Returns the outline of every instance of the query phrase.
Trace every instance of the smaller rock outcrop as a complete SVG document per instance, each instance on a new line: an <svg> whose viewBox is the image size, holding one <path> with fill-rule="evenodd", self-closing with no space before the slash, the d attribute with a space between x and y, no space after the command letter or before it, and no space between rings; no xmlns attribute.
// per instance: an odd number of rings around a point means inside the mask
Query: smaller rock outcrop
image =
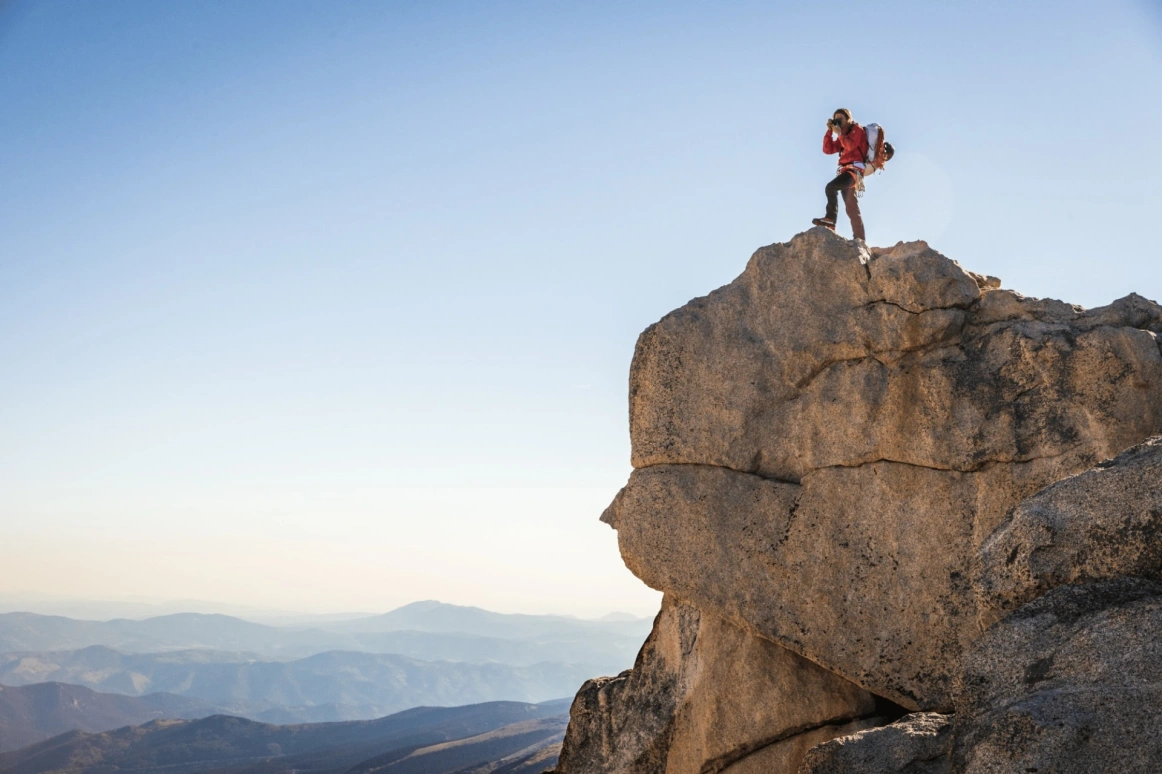
<svg viewBox="0 0 1162 774"><path fill-rule="evenodd" d="M979 567L982 624L990 624L1006 613L1060 585L1132 576L1162 580L1162 437L1155 437L1089 470L1052 485L1019 504L1010 518L981 547Z"/></svg>
<svg viewBox="0 0 1162 774"><path fill-rule="evenodd" d="M1057 774L1092 774L1096 772L1155 772L1162 757L1162 737L1156 732L1162 721L1162 583L1130 578L1058 588L1024 606L981 635L966 655L958 703L952 771L962 774L1039 771Z"/></svg>
<svg viewBox="0 0 1162 774"><path fill-rule="evenodd" d="M913 713L892 724L834 739L807 752L799 774L947 774L950 764L949 755L952 739L952 722L949 716L935 713Z"/></svg>
<svg viewBox="0 0 1162 774"><path fill-rule="evenodd" d="M668 595L633 669L614 677L588 681L574 699L568 731L556 770L561 774L643 774L647 772L748 774L753 771L794 771L808 749L834 737L889 721L879 713L893 709L859 687L770 642Z"/></svg>

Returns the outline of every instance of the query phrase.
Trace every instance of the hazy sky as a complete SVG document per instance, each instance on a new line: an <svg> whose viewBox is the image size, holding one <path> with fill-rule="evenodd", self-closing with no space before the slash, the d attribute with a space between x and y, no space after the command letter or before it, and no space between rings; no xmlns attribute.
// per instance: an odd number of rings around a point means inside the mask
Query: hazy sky
<svg viewBox="0 0 1162 774"><path fill-rule="evenodd" d="M1002 276L1006 287L1095 307L1133 291L1162 298L1162 204L1156 134L1162 123L1162 12L1157 2L557 2L19 1L0 4L0 589L99 597L197 598L309 611L380 610L425 597L513 612L654 612L659 599L621 566L614 533L596 519L628 475L627 374L636 334L671 309L734 278L757 246L790 239L820 214L835 160L819 152L825 118L840 105L884 126L899 155L870 185L863 207L871 244L923 239L970 269Z"/></svg>

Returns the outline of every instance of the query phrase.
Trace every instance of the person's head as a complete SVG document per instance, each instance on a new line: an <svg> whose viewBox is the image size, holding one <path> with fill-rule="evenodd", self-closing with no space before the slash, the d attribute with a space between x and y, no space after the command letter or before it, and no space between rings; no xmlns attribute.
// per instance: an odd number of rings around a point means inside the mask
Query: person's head
<svg viewBox="0 0 1162 774"><path fill-rule="evenodd" d="M852 116L851 111L845 108L841 108L834 111L833 116L833 121L838 131L845 132L850 126L852 122Z"/></svg>
<svg viewBox="0 0 1162 774"><path fill-rule="evenodd" d="M894 148L890 143L886 142L884 144L883 156L884 154L884 161L890 161L894 155Z"/></svg>

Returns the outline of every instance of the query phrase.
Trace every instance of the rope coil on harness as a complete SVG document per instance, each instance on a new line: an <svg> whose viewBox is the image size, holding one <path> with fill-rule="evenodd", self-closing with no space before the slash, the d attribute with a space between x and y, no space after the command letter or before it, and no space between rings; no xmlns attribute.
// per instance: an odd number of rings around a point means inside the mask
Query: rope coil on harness
<svg viewBox="0 0 1162 774"><path fill-rule="evenodd" d="M859 167L854 164L849 164L838 167L837 175L847 173L851 174L855 183L856 198L862 198L865 191L864 175L866 174L866 170Z"/></svg>

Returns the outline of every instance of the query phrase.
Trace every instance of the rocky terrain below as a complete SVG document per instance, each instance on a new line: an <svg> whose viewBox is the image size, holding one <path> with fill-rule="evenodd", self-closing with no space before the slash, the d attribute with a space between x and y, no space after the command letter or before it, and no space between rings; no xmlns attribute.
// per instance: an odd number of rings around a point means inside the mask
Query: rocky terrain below
<svg viewBox="0 0 1162 774"><path fill-rule="evenodd" d="M666 593L665 603L631 671L586 682L574 700L557 774L728 774L943 772L1154 772L1162 758L1162 652L1162 307L1136 293L1096 310L1026 297L969 271L920 242L871 250L819 228L757 251L737 280L667 315L640 336L630 373L629 412L634 472L601 519L616 529L624 563L647 584Z"/></svg>

